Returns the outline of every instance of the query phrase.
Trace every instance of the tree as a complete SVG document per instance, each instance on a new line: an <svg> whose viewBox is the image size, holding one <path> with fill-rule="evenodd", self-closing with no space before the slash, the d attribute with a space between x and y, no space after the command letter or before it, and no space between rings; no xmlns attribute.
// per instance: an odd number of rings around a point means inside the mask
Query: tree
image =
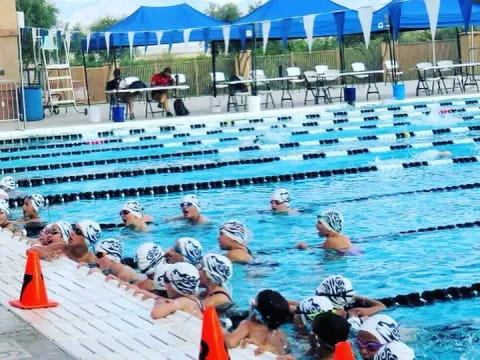
<svg viewBox="0 0 480 360"><path fill-rule="evenodd" d="M16 0L16 5L17 11L23 11L25 18L25 25L30 27L49 28L57 24L57 19L58 9L52 4L46 0Z"/></svg>
<svg viewBox="0 0 480 360"><path fill-rule="evenodd" d="M241 13L238 7L233 3L227 3L223 5L220 5L210 2L205 12L210 16L219 20L227 22L232 22L236 20L241 17Z"/></svg>
<svg viewBox="0 0 480 360"><path fill-rule="evenodd" d="M92 32L103 31L104 29L109 27L123 19L123 17L117 17L108 16L101 18L92 23L89 27L89 30Z"/></svg>
<svg viewBox="0 0 480 360"><path fill-rule="evenodd" d="M257 9L258 8L263 5L263 2L260 0L258 0L253 3L249 4L248 9L248 13L250 13Z"/></svg>

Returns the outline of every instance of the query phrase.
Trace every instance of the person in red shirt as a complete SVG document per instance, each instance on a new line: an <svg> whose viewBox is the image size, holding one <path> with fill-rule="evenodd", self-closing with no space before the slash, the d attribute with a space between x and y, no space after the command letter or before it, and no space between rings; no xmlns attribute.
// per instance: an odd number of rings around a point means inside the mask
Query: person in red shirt
<svg viewBox="0 0 480 360"><path fill-rule="evenodd" d="M174 84L174 80L172 76L171 68L167 67L161 72L153 75L151 79L151 87L160 86L170 86ZM152 98L159 102L159 107L162 106L166 112L166 116L173 116L169 109L168 98L168 90L157 90L152 92Z"/></svg>

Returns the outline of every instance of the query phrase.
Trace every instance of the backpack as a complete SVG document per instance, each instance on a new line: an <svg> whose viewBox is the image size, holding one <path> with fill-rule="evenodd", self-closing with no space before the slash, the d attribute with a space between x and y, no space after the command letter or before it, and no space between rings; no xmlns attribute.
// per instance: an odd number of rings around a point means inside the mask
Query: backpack
<svg viewBox="0 0 480 360"><path fill-rule="evenodd" d="M189 112L187 108L186 108L182 99L179 98L175 100L173 105L176 116L184 116L189 114Z"/></svg>
<svg viewBox="0 0 480 360"><path fill-rule="evenodd" d="M237 92L248 92L248 88L246 84L244 83L239 83L237 84L233 84L229 85L230 90L231 94L232 95ZM239 81L243 80L243 79L235 75L234 75L230 77L229 81Z"/></svg>

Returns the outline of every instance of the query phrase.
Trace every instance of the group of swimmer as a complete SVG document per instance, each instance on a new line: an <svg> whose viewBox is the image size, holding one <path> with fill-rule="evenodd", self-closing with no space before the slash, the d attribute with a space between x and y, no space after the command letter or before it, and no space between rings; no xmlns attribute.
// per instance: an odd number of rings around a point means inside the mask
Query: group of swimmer
<svg viewBox="0 0 480 360"><path fill-rule="evenodd" d="M327 276L309 297L300 301L286 298L276 291L271 289L260 291L250 305L248 312L239 323L234 324L231 316L235 311L235 304L228 283L233 274L234 264L247 264L255 260L248 246L250 236L245 224L238 220L227 221L219 227L218 244L225 253L204 252L201 243L195 238L181 237L166 251L153 242L144 242L136 249L134 261L124 259L122 242L114 238L102 238L102 230L97 222L87 219L72 224L61 220L48 224L44 223L40 214L42 208L46 206L44 197L39 194L24 195L23 208L23 218L16 221L10 220L9 197L16 192L16 181L9 176L0 179L0 227L17 235L26 236L30 243L29 251L36 251L42 259L53 261L63 255L83 266L88 266L91 272L103 273L107 280L114 279L143 295L144 299L150 298L155 300L151 313L153 319L163 318L176 311L181 310L202 320L204 307L215 307L225 328L225 341L228 348L252 344L256 346L256 355L268 351L278 355L278 360L291 360L295 358L290 352L287 335L280 326L292 321L298 338L308 344L307 355L314 359L334 359L335 345L353 338L363 360L414 360L414 351L401 341L398 324L391 317L379 313L386 307L381 302L356 294L350 280L340 275ZM343 228L343 217L337 210L327 210L318 215L315 226L320 237L324 238L323 247L347 254L356 252L349 238L341 233ZM139 201L132 200L122 204L119 213L123 225L133 231L146 232L154 219L145 212ZM193 226L200 226L210 221L203 214L199 198L195 194L184 195L180 204L181 214L165 221L184 221ZM281 188L274 191L269 202L272 213L295 214L300 211L291 207L288 189ZM306 243L297 243L297 249L304 249L308 247ZM33 235L35 229L40 230L38 236Z"/></svg>

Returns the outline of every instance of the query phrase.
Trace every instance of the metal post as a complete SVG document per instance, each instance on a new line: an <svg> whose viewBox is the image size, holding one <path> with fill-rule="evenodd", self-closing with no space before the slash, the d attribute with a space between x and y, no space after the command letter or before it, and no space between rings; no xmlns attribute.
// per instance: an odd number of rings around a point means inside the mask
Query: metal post
<svg viewBox="0 0 480 360"><path fill-rule="evenodd" d="M215 42L213 41L211 41L211 48L212 66L212 71L213 77L212 75L213 81L213 96L215 99L217 95L216 82L216 61Z"/></svg>
<svg viewBox="0 0 480 360"><path fill-rule="evenodd" d="M23 121L23 130L27 129L26 128L26 115L25 92L24 82L23 65L23 58L22 47L21 30L18 26L18 20L17 23L17 42L19 57L19 66L20 84L21 94L22 106L22 110L21 115L18 109L18 97L17 100L17 109L19 118L18 123L18 130L20 130L20 114Z"/></svg>
<svg viewBox="0 0 480 360"><path fill-rule="evenodd" d="M458 59L459 63L462 63L462 53L461 44L460 33L458 27L455 27L456 31L456 37L457 47Z"/></svg>
<svg viewBox="0 0 480 360"><path fill-rule="evenodd" d="M85 85L87 93L87 102L89 109L91 104L90 102L89 89L88 83L88 79L86 65L86 61L85 54L83 48L82 49L82 53L83 65L84 73Z"/></svg>
<svg viewBox="0 0 480 360"><path fill-rule="evenodd" d="M255 96L257 95L257 91L256 72L256 54L255 56L256 48L256 23L253 23L252 35L253 39L252 50L252 56L251 60L252 64L252 95Z"/></svg>

